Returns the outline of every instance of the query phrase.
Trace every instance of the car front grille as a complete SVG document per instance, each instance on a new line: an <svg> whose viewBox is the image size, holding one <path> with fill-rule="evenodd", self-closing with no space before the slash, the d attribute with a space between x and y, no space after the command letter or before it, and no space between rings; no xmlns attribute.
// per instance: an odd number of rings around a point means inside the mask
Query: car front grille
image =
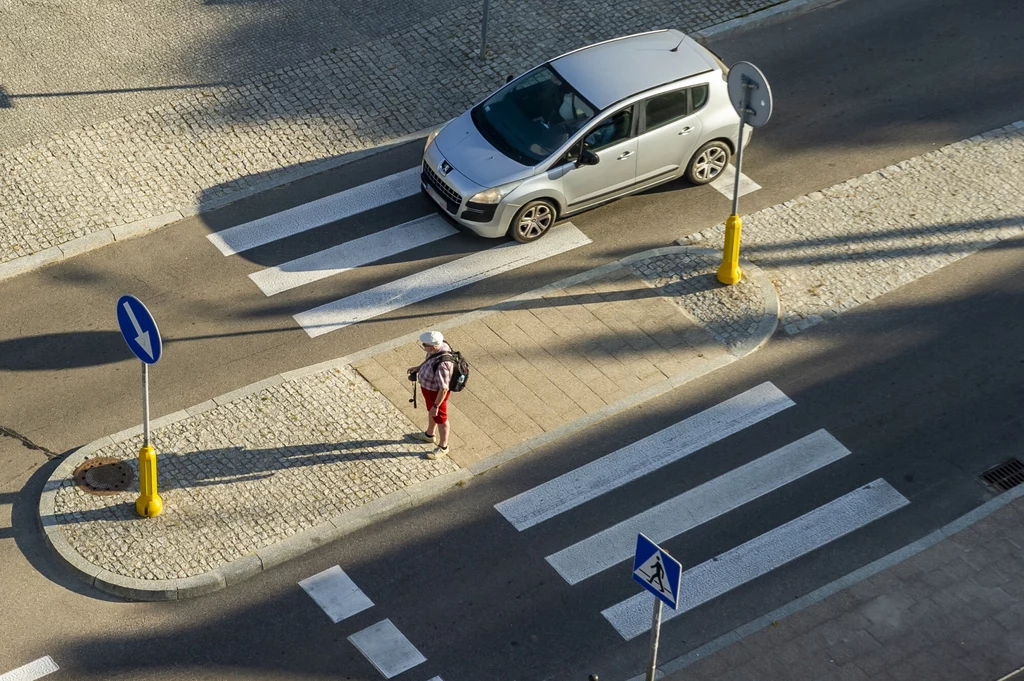
<svg viewBox="0 0 1024 681"><path fill-rule="evenodd" d="M462 203L462 196L442 180L440 176L424 162L423 165L423 174L429 185L443 197L448 204L448 211L453 214L457 212Z"/></svg>

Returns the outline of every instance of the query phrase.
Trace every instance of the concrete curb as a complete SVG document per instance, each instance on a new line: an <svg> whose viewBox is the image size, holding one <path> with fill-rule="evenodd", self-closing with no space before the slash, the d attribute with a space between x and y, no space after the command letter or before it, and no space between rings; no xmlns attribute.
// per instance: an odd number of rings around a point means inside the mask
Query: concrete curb
<svg viewBox="0 0 1024 681"><path fill-rule="evenodd" d="M1019 486L999 495L966 514L922 538L899 549L834 581L740 627L684 655L664 663L657 668L655 678L659 679L683 669L706 657L820 601L842 590L867 579L903 561L968 528L1014 501L1024 496L1024 486ZM642 674L631 678L627 681L643 681L646 677Z"/></svg>
<svg viewBox="0 0 1024 681"><path fill-rule="evenodd" d="M386 144L349 153L342 157L312 161L297 167L280 170L274 179L258 181L221 197L193 204L167 213L104 229L30 255L23 256L0 264L0 281L17 276L118 241L144 235L168 224L215 210L266 191L277 188L385 151L425 136L438 125L434 125L398 138ZM731 31L754 28L788 16L806 12L844 0L789 0L751 14L696 31L692 35L703 44L709 39Z"/></svg>
<svg viewBox="0 0 1024 681"><path fill-rule="evenodd" d="M503 464L727 365L763 346L777 329L779 304L777 292L761 270L741 260L746 275L757 280L765 297L765 311L754 338L734 350L700 368L678 374L594 412L486 458L469 467L397 491L346 512L209 572L183 579L161 580L141 580L115 574L86 561L68 542L55 521L55 499L57 491L79 465L100 449L142 434L142 424L91 442L69 455L57 466L44 486L39 503L39 520L46 541L74 574L101 591L131 600L155 601L176 600L207 594L237 583L395 513L427 500ZM289 380L351 364L416 340L422 331L417 331L344 357L273 376L183 410L152 420L151 430L175 423ZM430 328L443 330L464 324L542 297L548 294L601 276L648 258L677 253L698 252L706 254L710 250L681 246L670 246L646 251L559 281L483 309L464 314Z"/></svg>

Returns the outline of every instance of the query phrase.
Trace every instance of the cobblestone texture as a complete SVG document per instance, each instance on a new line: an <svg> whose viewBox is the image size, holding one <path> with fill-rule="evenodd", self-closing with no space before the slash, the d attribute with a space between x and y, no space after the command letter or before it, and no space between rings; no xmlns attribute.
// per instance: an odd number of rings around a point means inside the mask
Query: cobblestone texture
<svg viewBox="0 0 1024 681"><path fill-rule="evenodd" d="M743 256L763 268L780 292L785 332L793 334L911 282L974 252L1024 232L1024 120L743 217ZM722 241L725 225L679 240L684 244Z"/></svg>
<svg viewBox="0 0 1024 681"><path fill-rule="evenodd" d="M70 543L87 561L121 575L143 579L172 579L199 575L389 493L457 470L449 459L430 461L421 457L429 448L404 439L416 429L398 410L348 366L283 383L152 432L152 438L159 456L159 487L166 511L156 518L140 519L133 511L137 490L106 496L88 495L68 480L55 494L55 517ZM137 453L141 444L141 435L94 452L94 456L112 456L129 461L137 478Z"/></svg>
<svg viewBox="0 0 1024 681"><path fill-rule="evenodd" d="M230 87L204 87L166 104L0 152L0 263L28 255L100 230L217 199L260 181L271 181L281 170L383 144L452 117L502 83L506 74L518 72L553 55L598 40L657 27L675 27L690 32L776 4L775 0L703 0L691 3L657 0L641 4L563 0L547 3L519 0L491 4L489 58L479 63L479 6L459 7L384 38L331 51L297 65L272 71Z"/></svg>
<svg viewBox="0 0 1024 681"><path fill-rule="evenodd" d="M702 253L688 252L646 259L633 264L632 269L643 280L679 305L685 313L710 331L718 341L733 349L753 337L765 313L763 295L759 287L747 278L732 286L725 286L717 281L717 271L721 262L720 256Z"/></svg>

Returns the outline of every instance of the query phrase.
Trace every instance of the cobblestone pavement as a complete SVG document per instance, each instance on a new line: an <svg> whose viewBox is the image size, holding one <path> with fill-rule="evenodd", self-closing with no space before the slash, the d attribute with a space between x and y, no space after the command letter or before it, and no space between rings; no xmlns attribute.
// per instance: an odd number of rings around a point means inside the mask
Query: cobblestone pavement
<svg viewBox="0 0 1024 681"><path fill-rule="evenodd" d="M1024 665L1024 497L1019 487L938 532L803 599L799 611L791 607L769 615L700 650L663 667L665 681L717 681L754 679L761 681L847 680L902 681L999 681ZM989 512L972 526L968 523Z"/></svg>
<svg viewBox="0 0 1024 681"><path fill-rule="evenodd" d="M87 495L70 478L63 481L54 499L55 519L71 544L88 562L117 574L142 579L178 579L202 574L394 491L454 471L455 465L448 459L432 461L421 458L427 447L404 439L415 429L394 407L347 366L276 385L223 405L207 404L210 410L152 431L152 441L159 454L159 483L165 511L155 518L143 520L135 514L136 484L128 491L106 496ZM137 479L137 454L143 440L139 434L94 451L92 457L112 457L129 462Z"/></svg>
<svg viewBox="0 0 1024 681"><path fill-rule="evenodd" d="M791 335L935 271L955 261L1024 231L1024 120L1012 124L743 217L742 253L765 270L779 291L784 310L783 327ZM680 240L680 244L721 243L724 225Z"/></svg>
<svg viewBox="0 0 1024 681"><path fill-rule="evenodd" d="M776 0L702 0L688 3L660 0L645 3L571 0L538 3L527 0L497 0L491 4L488 60L479 62L479 5L458 6L380 38L334 47L304 61L245 79L234 85L201 84L153 107L9 147L0 152L0 263L58 247L72 240L107 229L219 202L249 188L279 180L297 167L383 144L451 118L503 82L504 77L566 50L604 38L659 27L675 27L690 32L776 4ZM5 102L19 102L8 87Z"/></svg>
<svg viewBox="0 0 1024 681"><path fill-rule="evenodd" d="M548 287L488 310L472 313L441 326L449 342L473 359L471 384L454 398L449 412L454 423L451 455L432 462L421 457L431 448L406 438L424 426L426 411L413 409L405 369L422 361L415 334L293 378L272 379L238 397L227 396L154 422L151 437L158 453L160 493L166 510L154 519L136 516L137 481L126 492L97 496L81 490L72 477L73 469L86 458L111 457L129 463L137 480L140 427L87 446L64 461L50 479L41 505L44 527L87 565L116 576L163 585L208 574L285 540L345 518L350 512L455 472L470 476L468 468L541 435L551 436L631 405L630 396L645 390L666 391L680 375L699 376L753 349L771 335L777 324L777 300L765 276L756 284L727 290L707 275L708 251L671 246L578 276L562 288ZM728 331L730 341L745 341L746 350L717 341L698 319L725 320L738 310L757 314L757 323ZM658 273L648 282L638 272Z"/></svg>

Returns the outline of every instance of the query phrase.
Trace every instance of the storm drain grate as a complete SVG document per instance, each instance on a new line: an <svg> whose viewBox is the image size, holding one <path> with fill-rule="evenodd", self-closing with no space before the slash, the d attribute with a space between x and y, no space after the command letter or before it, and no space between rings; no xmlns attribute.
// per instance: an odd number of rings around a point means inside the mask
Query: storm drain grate
<svg viewBox="0 0 1024 681"><path fill-rule="evenodd" d="M984 473L979 477L983 482L999 491L1006 491L1024 483L1024 463L1014 457L1008 461L995 467Z"/></svg>
<svg viewBox="0 0 1024 681"><path fill-rule="evenodd" d="M78 466L74 472L73 477L78 487L89 494L98 495L108 495L127 490L134 479L134 471L126 462L112 457L98 457L87 460Z"/></svg>

